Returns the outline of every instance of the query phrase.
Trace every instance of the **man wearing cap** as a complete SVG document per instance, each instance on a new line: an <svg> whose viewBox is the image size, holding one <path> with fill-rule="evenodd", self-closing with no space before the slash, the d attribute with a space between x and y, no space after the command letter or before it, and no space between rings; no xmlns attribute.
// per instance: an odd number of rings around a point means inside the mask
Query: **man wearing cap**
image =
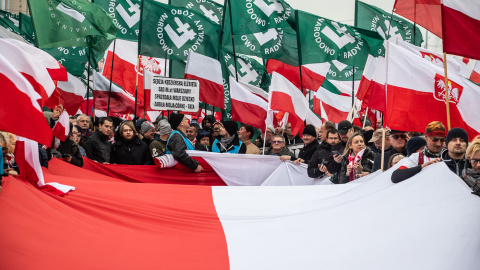
<svg viewBox="0 0 480 270"><path fill-rule="evenodd" d="M351 122L347 120L342 120L338 125L338 133L340 141L339 143L332 148L333 151L337 151L342 154L343 154L347 142L349 138L354 132L353 126ZM340 158L340 162L341 164L341 160Z"/></svg>
<svg viewBox="0 0 480 270"><path fill-rule="evenodd" d="M212 145L212 152L221 153L241 154L245 154L246 150L246 146L239 140L237 132L238 126L236 122L232 121L225 121L220 129L220 136L217 137Z"/></svg>
<svg viewBox="0 0 480 270"><path fill-rule="evenodd" d="M372 137L369 141L369 143L373 143L375 145L371 146L370 145L371 150L377 154L381 154L382 148L382 144L383 128L374 131ZM390 132L390 130L386 129L385 129L385 151L391 150L391 146L389 138Z"/></svg>
<svg viewBox="0 0 480 270"><path fill-rule="evenodd" d="M174 130L171 134L168 139L167 144L166 154L171 154L174 158L176 160L183 165L198 173L203 171L203 167L199 163L199 162L191 158L186 152L186 150L194 150L194 147L191 143L187 138L185 134L186 131L189 126L187 118L183 114L179 113L171 113L169 123Z"/></svg>
<svg viewBox="0 0 480 270"><path fill-rule="evenodd" d="M454 128L450 130L445 139L445 128L441 122L437 121L431 123L427 126L426 133L426 147L420 152L414 153L402 163L402 166L392 173L392 182L397 183L407 179L418 173L425 167L429 165L440 161L444 161L451 171L461 177L466 164L465 154L468 142L468 135L465 130L458 128ZM446 152L443 148L443 143L446 142L447 148Z"/></svg>
<svg viewBox="0 0 480 270"><path fill-rule="evenodd" d="M384 163L383 168L385 171L388 167L388 163L391 156L397 153L401 153L403 156L407 156L406 149L406 144L408 140L407 133L403 131L391 130L389 137L389 141L391 145L391 149L385 149L384 156ZM372 173L380 169L381 169L381 153L374 158L374 162L372 170Z"/></svg>
<svg viewBox="0 0 480 270"><path fill-rule="evenodd" d="M319 142L315 139L317 138L317 134L316 130L314 126L310 124L309 124L307 125L306 125L302 133L304 146L300 151L298 157L295 161L296 164L302 163L306 163L308 164L313 155L317 149L319 145Z"/></svg>
<svg viewBox="0 0 480 270"><path fill-rule="evenodd" d="M172 129L167 119L161 119L157 125L158 127L158 136L156 133L153 137L153 141L150 144L149 148L151 156L155 159L157 157L164 155L166 151L166 147L167 143L169 137L172 132Z"/></svg>
<svg viewBox="0 0 480 270"><path fill-rule="evenodd" d="M408 157L415 153L423 152L424 148L426 147L427 143L425 139L421 137L413 137L409 139L407 143L407 157Z"/></svg>

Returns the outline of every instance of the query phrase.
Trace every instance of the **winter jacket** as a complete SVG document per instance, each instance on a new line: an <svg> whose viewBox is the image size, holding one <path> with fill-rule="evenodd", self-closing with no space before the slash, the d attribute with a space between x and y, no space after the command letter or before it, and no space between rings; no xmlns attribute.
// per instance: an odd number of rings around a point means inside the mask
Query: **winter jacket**
<svg viewBox="0 0 480 270"><path fill-rule="evenodd" d="M375 157L375 154L367 147L364 152L360 161L360 163L363 167L362 172L371 172L373 166L373 162ZM349 181L349 176L346 175L348 163L349 163L348 158L348 156L344 156L342 161L341 166L340 172L338 176L338 184L342 184L350 182ZM351 173L355 173L354 169Z"/></svg>
<svg viewBox="0 0 480 270"><path fill-rule="evenodd" d="M333 159L332 150L332 145L331 145L326 142L322 142L314 153L312 157L308 163L308 176L312 178L316 178L323 177L325 173L320 171L318 165L323 163L326 167L328 163L335 162Z"/></svg>
<svg viewBox="0 0 480 270"><path fill-rule="evenodd" d="M70 155L71 157L71 164L76 165L74 166L82 167L83 165L83 159L79 149L79 145L73 141L69 139L68 138L65 142L61 142L59 146L56 150L62 154L62 156L65 155Z"/></svg>
<svg viewBox="0 0 480 270"><path fill-rule="evenodd" d="M223 153L227 153L241 154L245 154L246 150L246 146L241 142L240 141L237 134L232 135L234 136L233 140L229 143L228 143L226 147L223 147L220 142L221 140L221 136L217 137L212 145L212 152Z"/></svg>
<svg viewBox="0 0 480 270"><path fill-rule="evenodd" d="M478 194L480 191L480 172L477 171L469 166L464 171L463 175L463 179L472 190L473 192Z"/></svg>
<svg viewBox="0 0 480 270"><path fill-rule="evenodd" d="M402 152L399 152L395 150L391 145L389 148L385 149L384 160L384 170L387 170L389 165L388 163L390 159L391 156L397 153L401 153L402 155L407 156L406 149ZM381 154L380 154L375 157L375 158L372 170L372 173L380 169L381 169Z"/></svg>
<svg viewBox="0 0 480 270"><path fill-rule="evenodd" d="M168 140L167 145L167 149L178 162L191 169L191 170L195 170L198 166L199 162L193 159L186 153L187 147L185 140L188 140L186 136L183 132L176 130L179 132L172 132Z"/></svg>
<svg viewBox="0 0 480 270"><path fill-rule="evenodd" d="M111 146L110 142L108 142L109 136L105 135L98 130L94 134L87 138L85 143L87 155L90 159L94 160L100 163L110 162L110 158Z"/></svg>
<svg viewBox="0 0 480 270"><path fill-rule="evenodd" d="M127 141L119 137L121 136L116 136L116 140L111 149L111 154L110 163L115 164L138 165L153 165L153 161L150 155L149 149L148 145L137 136L135 135L132 139Z"/></svg>
<svg viewBox="0 0 480 270"><path fill-rule="evenodd" d="M468 162L466 159L461 159L455 160L450 157L447 150L441 153L441 158L453 173L462 178L462 177L465 173L464 171L466 170Z"/></svg>
<svg viewBox="0 0 480 270"><path fill-rule="evenodd" d="M301 149L299 153L298 158L305 160L304 164L305 163L308 164L316 150L317 150L320 144L319 144L317 140L313 140L310 144L306 145Z"/></svg>
<svg viewBox="0 0 480 270"><path fill-rule="evenodd" d="M294 160L296 159L295 156L288 148L284 147L280 152L276 153L271 152L272 148L270 147L265 151L265 155L274 155L281 156L286 155L290 156L292 160Z"/></svg>

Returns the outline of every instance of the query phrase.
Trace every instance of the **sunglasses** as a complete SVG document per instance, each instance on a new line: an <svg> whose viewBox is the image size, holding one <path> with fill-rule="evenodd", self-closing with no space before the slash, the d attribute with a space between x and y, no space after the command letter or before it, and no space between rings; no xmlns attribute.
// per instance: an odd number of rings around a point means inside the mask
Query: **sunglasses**
<svg viewBox="0 0 480 270"><path fill-rule="evenodd" d="M396 140L400 138L401 139L405 139L408 137L405 135L391 135L392 138Z"/></svg>
<svg viewBox="0 0 480 270"><path fill-rule="evenodd" d="M271 141L272 144L279 144L283 143L283 141Z"/></svg>

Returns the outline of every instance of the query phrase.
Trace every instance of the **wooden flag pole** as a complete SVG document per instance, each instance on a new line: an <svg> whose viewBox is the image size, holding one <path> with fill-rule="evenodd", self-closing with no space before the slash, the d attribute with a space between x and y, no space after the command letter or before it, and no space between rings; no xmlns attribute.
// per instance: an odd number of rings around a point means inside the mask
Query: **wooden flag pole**
<svg viewBox="0 0 480 270"><path fill-rule="evenodd" d="M451 129L450 117L449 98L450 93L449 91L449 87L447 73L447 61L446 54L444 51L443 55L444 63L445 82L445 88L446 98L445 96L446 101L446 105L447 121L447 131Z"/></svg>
<svg viewBox="0 0 480 270"><path fill-rule="evenodd" d="M136 79L135 96L135 104L134 115L134 119L137 115L137 102L138 86L138 81L139 71L140 57L142 56L138 55L137 62L137 66Z"/></svg>
<svg viewBox="0 0 480 270"><path fill-rule="evenodd" d="M367 107L364 117L364 119L362 129L364 129L366 124L367 117L369 109L369 107Z"/></svg>

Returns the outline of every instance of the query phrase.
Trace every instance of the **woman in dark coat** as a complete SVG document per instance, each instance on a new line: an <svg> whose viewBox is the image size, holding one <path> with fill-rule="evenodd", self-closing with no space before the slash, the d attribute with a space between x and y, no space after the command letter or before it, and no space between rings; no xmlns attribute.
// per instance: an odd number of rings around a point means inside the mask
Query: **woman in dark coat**
<svg viewBox="0 0 480 270"><path fill-rule="evenodd" d="M371 172L373 166L373 162L375 155L368 147L365 147L365 143L364 138L360 133L355 133L350 136L347 142L343 156L340 172L338 179L338 183L341 184L349 182L361 177L365 176Z"/></svg>
<svg viewBox="0 0 480 270"><path fill-rule="evenodd" d="M136 131L135 127L131 121L123 121L120 125L115 135L115 142L112 146L111 151L110 163L115 164L138 165L154 165L150 154L148 145L139 138Z"/></svg>

